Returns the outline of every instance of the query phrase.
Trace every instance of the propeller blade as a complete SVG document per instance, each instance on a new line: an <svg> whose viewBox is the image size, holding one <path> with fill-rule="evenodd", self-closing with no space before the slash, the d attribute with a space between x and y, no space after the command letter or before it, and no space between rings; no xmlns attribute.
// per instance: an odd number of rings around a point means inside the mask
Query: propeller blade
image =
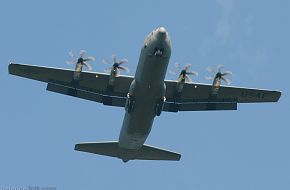
<svg viewBox="0 0 290 190"><path fill-rule="evenodd" d="M192 80L189 76L185 75L185 80L189 81L187 82L192 82Z"/></svg>
<svg viewBox="0 0 290 190"><path fill-rule="evenodd" d="M73 59L74 55L72 51L69 51L69 54Z"/></svg>
<svg viewBox="0 0 290 190"><path fill-rule="evenodd" d="M116 55L114 53L112 56L113 63L116 63L117 62L116 57Z"/></svg>
<svg viewBox="0 0 290 190"><path fill-rule="evenodd" d="M129 72L129 69L127 67L119 66L117 68L124 71Z"/></svg>
<svg viewBox="0 0 290 190"><path fill-rule="evenodd" d="M229 85L231 84L231 80L226 78L227 83L226 81L227 85Z"/></svg>
<svg viewBox="0 0 290 190"><path fill-rule="evenodd" d="M81 58L83 58L83 57L86 52L85 50L80 50L80 54L79 52Z"/></svg>
<svg viewBox="0 0 290 190"><path fill-rule="evenodd" d="M118 64L119 65L126 63L128 63L128 60L127 59L123 59L119 61Z"/></svg>
<svg viewBox="0 0 290 190"><path fill-rule="evenodd" d="M222 77L221 76L221 80L222 80L228 85L230 85L231 81L229 79Z"/></svg>
<svg viewBox="0 0 290 190"><path fill-rule="evenodd" d="M96 60L95 57L91 56L84 59L85 63L87 61L95 61Z"/></svg>
<svg viewBox="0 0 290 190"><path fill-rule="evenodd" d="M191 64L187 64L184 69L185 70L187 71L191 66Z"/></svg>
<svg viewBox="0 0 290 190"><path fill-rule="evenodd" d="M222 73L222 76L230 76L234 74L230 71L224 71L226 72Z"/></svg>
<svg viewBox="0 0 290 190"><path fill-rule="evenodd" d="M192 71L190 71L185 74L190 75L192 75L196 77L198 76L198 72Z"/></svg>
<svg viewBox="0 0 290 190"><path fill-rule="evenodd" d="M225 71L223 74L221 71L224 66L221 64L219 64L216 68L217 71L209 66L207 67L207 71L210 73L214 72L218 72L215 75L216 78L218 76L218 73L220 75L218 79L223 81L224 82L228 85L232 82L228 79L224 77L227 76L231 76L232 74L232 72L230 71ZM214 77L210 77L208 76L204 78L207 80L213 80L215 79Z"/></svg>
<svg viewBox="0 0 290 190"><path fill-rule="evenodd" d="M89 63L85 62L84 63L85 67L86 66L89 71L93 70L92 69L92 67Z"/></svg>
<svg viewBox="0 0 290 190"><path fill-rule="evenodd" d="M128 72L129 72L129 68L121 66L123 64L127 63L128 61L128 60L124 58L125 59L121 59L120 61L117 60L117 56L114 54L112 54L111 59L112 57L112 62L108 62L108 61L104 59L103 58L102 63L107 64L113 65L110 68L105 70L105 72L109 71L109 73L110 73L112 69L116 69L116 74L117 72L116 76L120 74L120 70L122 70Z"/></svg>
<svg viewBox="0 0 290 190"><path fill-rule="evenodd" d="M116 69L116 76L117 78L120 74L120 70L118 69Z"/></svg>
<svg viewBox="0 0 290 190"><path fill-rule="evenodd" d="M217 67L218 72L221 72L221 70L223 67L222 63L221 65L220 63Z"/></svg>

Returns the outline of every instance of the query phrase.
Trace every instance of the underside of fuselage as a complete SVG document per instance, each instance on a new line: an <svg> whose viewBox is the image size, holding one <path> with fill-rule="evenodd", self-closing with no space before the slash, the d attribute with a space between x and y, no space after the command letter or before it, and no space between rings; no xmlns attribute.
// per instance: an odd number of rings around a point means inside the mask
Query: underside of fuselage
<svg viewBox="0 0 290 190"><path fill-rule="evenodd" d="M171 53L171 43L168 34L164 28L160 27L150 33L146 39L141 51L138 66L136 71L135 78L130 87L129 96L134 99L134 104L133 108L130 112L126 111L119 139L119 147L127 149L140 149L149 135L156 113L156 106L160 100L164 100L165 90L164 80Z"/></svg>

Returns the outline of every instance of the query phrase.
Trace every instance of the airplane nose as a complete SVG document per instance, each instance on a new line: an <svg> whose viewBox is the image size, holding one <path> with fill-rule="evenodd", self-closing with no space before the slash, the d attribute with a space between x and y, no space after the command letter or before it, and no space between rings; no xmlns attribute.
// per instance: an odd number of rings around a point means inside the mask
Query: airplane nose
<svg viewBox="0 0 290 190"><path fill-rule="evenodd" d="M157 31L158 31L158 35L159 39L165 40L166 36L167 36L167 32L165 28L163 27L159 27Z"/></svg>
<svg viewBox="0 0 290 190"><path fill-rule="evenodd" d="M161 33L167 34L166 33L166 29L163 27L161 27L157 30Z"/></svg>

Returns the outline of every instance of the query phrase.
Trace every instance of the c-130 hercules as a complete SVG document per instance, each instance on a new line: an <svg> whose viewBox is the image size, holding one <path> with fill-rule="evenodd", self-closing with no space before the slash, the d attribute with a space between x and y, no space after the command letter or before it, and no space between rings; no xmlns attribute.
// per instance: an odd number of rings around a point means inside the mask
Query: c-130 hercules
<svg viewBox="0 0 290 190"><path fill-rule="evenodd" d="M75 70L62 69L11 63L9 66L9 73L15 75L48 83L46 90L76 97L101 103L111 106L125 107L125 114L118 142L92 142L76 144L74 150L120 158L125 162L132 160L180 160L181 155L177 153L144 144L151 130L155 116L160 116L162 111L168 112L191 111L222 110L237 110L237 103L272 102L277 102L281 95L281 91L275 91L256 89L233 87L220 85L221 75L217 74L212 85L208 84L195 83L186 81L186 72L182 71L179 76L179 80L175 81L171 80L165 80L165 77L171 53L171 42L168 33L164 27L159 27L151 32L146 39L142 48L135 76L128 76L118 75L118 69L126 70L115 62L111 69L111 74L95 72L82 71L82 66L88 61L94 59L90 57L79 59Z"/></svg>

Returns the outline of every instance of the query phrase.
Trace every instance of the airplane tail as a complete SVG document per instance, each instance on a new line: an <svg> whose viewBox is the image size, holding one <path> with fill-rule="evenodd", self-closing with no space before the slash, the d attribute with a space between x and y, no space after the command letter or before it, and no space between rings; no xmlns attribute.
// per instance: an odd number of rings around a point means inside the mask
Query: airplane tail
<svg viewBox="0 0 290 190"><path fill-rule="evenodd" d="M140 149L124 149L119 147L118 142L96 142L94 143L84 143L76 144L75 146L75 150L80 151L91 153L108 156L115 157L119 158L126 162L130 160L162 160L179 161L181 157L181 155L177 153L166 150L151 146L147 145L143 145Z"/></svg>

